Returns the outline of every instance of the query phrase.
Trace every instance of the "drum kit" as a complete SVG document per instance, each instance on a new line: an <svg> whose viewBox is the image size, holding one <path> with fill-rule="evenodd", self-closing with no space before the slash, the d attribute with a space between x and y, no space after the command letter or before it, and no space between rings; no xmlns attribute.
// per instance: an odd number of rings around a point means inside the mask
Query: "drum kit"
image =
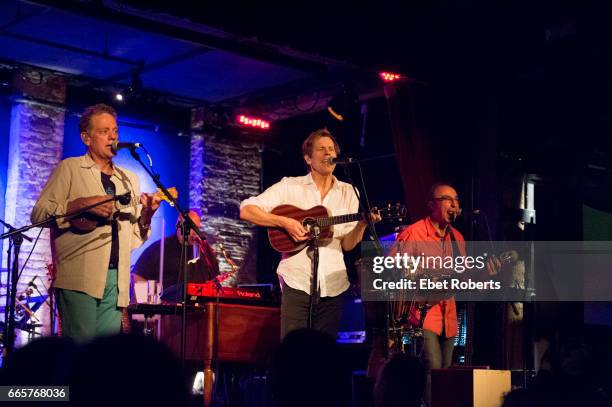
<svg viewBox="0 0 612 407"><path fill-rule="evenodd" d="M15 313L14 318L15 324L15 328L27 334L27 342L38 336L42 335L40 331L43 326L41 319L36 315L37 311L45 304L49 305L52 300L48 291L47 285L39 276L34 276L22 291L17 292L15 304ZM5 333L5 322L0 320L0 332ZM4 305L0 307L0 312L6 313L8 308ZM5 269L0 269L0 275L4 278ZM44 291L40 292L40 286L44 287ZM48 276L52 272L49 268Z"/></svg>

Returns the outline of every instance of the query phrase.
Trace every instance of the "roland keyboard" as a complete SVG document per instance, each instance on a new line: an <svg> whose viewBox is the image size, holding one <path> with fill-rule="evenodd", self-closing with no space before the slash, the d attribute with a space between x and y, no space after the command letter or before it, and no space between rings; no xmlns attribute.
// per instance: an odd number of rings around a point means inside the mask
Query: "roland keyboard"
<svg viewBox="0 0 612 407"><path fill-rule="evenodd" d="M205 283L187 283L187 292L188 300L192 303L198 303L208 301L217 298L217 294L221 300L236 300L239 302L251 302L255 303L266 302L268 303L277 301L272 291L272 285L268 284L262 284L233 287L222 287L219 291L216 285L209 282Z"/></svg>

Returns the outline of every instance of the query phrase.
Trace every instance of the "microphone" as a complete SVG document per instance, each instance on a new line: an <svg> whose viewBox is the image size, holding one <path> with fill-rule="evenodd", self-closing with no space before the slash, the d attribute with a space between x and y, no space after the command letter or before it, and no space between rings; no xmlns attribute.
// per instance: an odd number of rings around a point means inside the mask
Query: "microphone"
<svg viewBox="0 0 612 407"><path fill-rule="evenodd" d="M141 148L141 143L129 142L117 142L116 140L112 142L111 146L111 150L115 153L119 150L121 149L128 148L128 149Z"/></svg>
<svg viewBox="0 0 612 407"><path fill-rule="evenodd" d="M357 160L354 158L350 157L346 157L342 159L340 159L337 157L330 157L323 160L323 161L331 165L338 164L348 164L355 163Z"/></svg>
<svg viewBox="0 0 612 407"><path fill-rule="evenodd" d="M466 219L475 219L481 216L483 213L480 209L476 209L469 211L463 212L463 210L459 209L456 217L463 215Z"/></svg>

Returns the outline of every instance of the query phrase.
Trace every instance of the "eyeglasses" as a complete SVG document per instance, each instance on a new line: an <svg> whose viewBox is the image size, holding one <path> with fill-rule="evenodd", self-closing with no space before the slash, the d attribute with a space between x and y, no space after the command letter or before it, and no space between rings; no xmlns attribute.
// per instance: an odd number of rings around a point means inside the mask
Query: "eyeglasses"
<svg viewBox="0 0 612 407"><path fill-rule="evenodd" d="M112 129L108 128L103 128L105 129L96 129L94 134L106 137L111 134L116 135L118 135L118 129L116 128Z"/></svg>
<svg viewBox="0 0 612 407"><path fill-rule="evenodd" d="M437 201L445 201L451 203L454 201L458 206L460 203L460 201L458 197L454 198L450 196L446 195L442 195L444 196L432 198Z"/></svg>

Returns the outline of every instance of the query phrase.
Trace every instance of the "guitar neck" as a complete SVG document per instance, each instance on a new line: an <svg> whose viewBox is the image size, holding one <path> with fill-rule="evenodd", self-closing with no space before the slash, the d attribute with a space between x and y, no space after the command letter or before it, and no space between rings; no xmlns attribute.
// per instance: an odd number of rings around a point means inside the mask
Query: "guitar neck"
<svg viewBox="0 0 612 407"><path fill-rule="evenodd" d="M364 216L360 213L356 213L352 214L342 215L327 217L315 218L318 225L322 227L327 227L339 224L347 223L362 220Z"/></svg>

